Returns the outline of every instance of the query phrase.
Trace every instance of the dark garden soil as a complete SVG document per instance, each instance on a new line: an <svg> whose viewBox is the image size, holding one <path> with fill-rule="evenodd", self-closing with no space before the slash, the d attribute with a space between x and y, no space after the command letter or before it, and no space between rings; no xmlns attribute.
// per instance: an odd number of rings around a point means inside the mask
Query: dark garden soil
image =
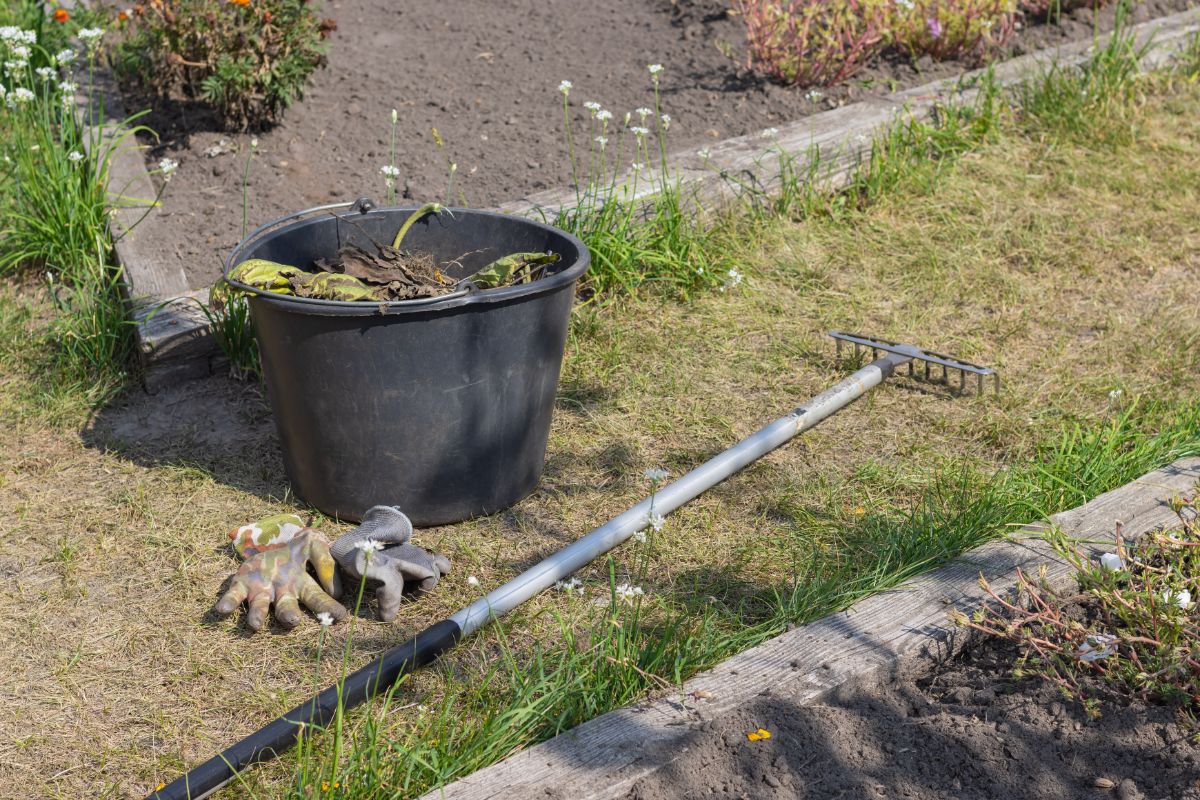
<svg viewBox="0 0 1200 800"><path fill-rule="evenodd" d="M741 53L744 29L721 0L514 0L510 2L422 0L343 0L326 4L322 13L336 19L327 66L317 72L302 101L288 110L278 127L258 134L260 144L249 176L250 226L302 208L361 196L384 197L380 167L388 163L391 108L399 109L397 165L403 197L416 201L445 199L449 160L458 164L454 201L482 208L570 182L558 84L572 81L571 104L576 120L586 120L585 101L599 101L620 120L626 111L653 103L646 65L663 63L663 110L671 116L671 148L693 147L774 126L860 98L951 76L972 65L954 62L913 64L897 55L881 58L849 83L810 100L805 90L784 88L759 79L722 53L724 43ZM199 105L181 105L155 113L147 121L163 138L147 152L151 164L168 155L181 163L163 198L167 224L153 234L164 263L181 262L193 288L208 286L219 275L222 258L238 240L242 222L242 170L250 134L222 135ZM1111 29L1112 8L1101 11L1075 10L1058 26L1027 21L1009 51L1015 55ZM1133 18L1140 21L1190 8L1197 0L1146 0L1138 5ZM439 150L430 134L437 127L446 145Z"/></svg>
<svg viewBox="0 0 1200 800"><path fill-rule="evenodd" d="M927 663L889 681L876 681L844 686L818 705L799 706L784 696L765 696L731 717L707 722L677 760L635 785L627 800L665 800L669 798L872 798L1050 800L1160 800L1200 800L1200 746L1168 707L1105 699L1099 719L1089 719L1079 702L1067 701L1050 683L1034 677L1016 681L1009 677L1016 650L1009 644L990 640L931 670ZM747 734L761 727L772 733L769 739L749 742Z"/></svg>

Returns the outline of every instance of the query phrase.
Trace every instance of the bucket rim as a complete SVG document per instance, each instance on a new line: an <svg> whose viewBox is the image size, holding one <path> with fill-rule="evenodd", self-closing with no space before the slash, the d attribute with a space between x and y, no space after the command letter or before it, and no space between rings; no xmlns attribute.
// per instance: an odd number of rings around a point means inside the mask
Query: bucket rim
<svg viewBox="0 0 1200 800"><path fill-rule="evenodd" d="M360 316L425 312L454 308L469 304L502 302L528 296L550 293L575 283L590 266L590 252L583 241L564 230L540 221L503 212L456 207L445 208L453 217L464 216L487 217L543 230L565 239L574 246L578 255L573 263L556 272L527 284L473 291L458 291L437 297L375 302L330 300L300 297L261 290L229 278L229 272L244 260L239 258L269 232L275 234L326 221L320 217L302 217L319 212L333 213L339 209L347 209L358 217L395 212L411 213L421 207L414 205L376 207L370 200L360 199L349 203L340 203L316 207L293 213L265 223L240 241L226 259L222 276L224 281L256 300L261 300L299 312L343 316Z"/></svg>

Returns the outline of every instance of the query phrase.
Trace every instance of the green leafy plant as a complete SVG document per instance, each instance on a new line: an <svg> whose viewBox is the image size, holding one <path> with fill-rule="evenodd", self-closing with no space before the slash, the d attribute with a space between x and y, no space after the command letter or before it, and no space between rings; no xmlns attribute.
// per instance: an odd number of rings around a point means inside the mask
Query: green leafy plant
<svg viewBox="0 0 1200 800"><path fill-rule="evenodd" d="M325 39L335 26L334 21L319 18L305 0L151 0L135 6L124 26L124 35L115 48L115 65L122 77L161 102L170 99L199 99L211 105L226 128L258 129L277 120L283 111L300 96L311 73L325 62Z"/></svg>
<svg viewBox="0 0 1200 800"><path fill-rule="evenodd" d="M982 60L1009 40L1015 28L1016 16L1016 0L916 0L905 4L897 4L898 13L893 24L892 35L897 44L917 56L928 55L936 60L961 58Z"/></svg>
<svg viewBox="0 0 1200 800"><path fill-rule="evenodd" d="M882 51L889 41L888 26L891 13L887 3L871 0L734 0L734 7L746 26L748 65L782 83L804 86L828 86L838 83L861 69L870 58Z"/></svg>
<svg viewBox="0 0 1200 800"><path fill-rule="evenodd" d="M961 614L956 620L964 626L1017 643L1021 651L1014 674L1040 676L1059 686L1068 697L1078 698L1090 713L1099 714L1098 696L1102 689L1121 697L1175 702L1193 715L1200 710L1200 618L1194 598L1200 597L1200 528L1196 498L1175 497L1168 501L1180 520L1173 530L1151 532L1131 544L1124 541L1118 522L1114 552L1102 554L1098 563L1072 542L1053 538L1057 548L1075 569L1080 594L1056 592L1041 574L1036 578L1020 573L1017 598L1002 597L982 579L981 583L992 601L969 618Z"/></svg>

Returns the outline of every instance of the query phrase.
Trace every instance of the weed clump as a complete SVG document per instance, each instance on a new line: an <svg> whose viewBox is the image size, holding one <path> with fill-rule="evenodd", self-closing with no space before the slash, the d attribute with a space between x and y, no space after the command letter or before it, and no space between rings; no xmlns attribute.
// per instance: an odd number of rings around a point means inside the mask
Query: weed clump
<svg viewBox="0 0 1200 800"><path fill-rule="evenodd" d="M1040 676L1058 686L1066 697L1079 700L1091 715L1100 716L1099 699L1102 694L1145 701L1164 701L1177 705L1192 722L1200 708L1200 621L1195 598L1200 597L1200 508L1197 497L1174 497L1168 502L1179 518L1179 526L1151 533L1127 544L1117 523L1114 550L1093 561L1079 547L1058 539L1054 545L1077 571L1078 593L1062 593L1049 586L1043 574L1035 578L1021 573L1016 600L1001 597L984 581L980 581L993 600L970 617L958 616L959 624L1015 642L1022 650L1013 674Z"/></svg>
<svg viewBox="0 0 1200 800"><path fill-rule="evenodd" d="M115 66L122 77L157 99L201 99L214 109L223 125L231 129L261 128L277 120L284 110L301 95L307 79L325 60L325 39L335 27L334 21L319 18L305 0L259 0L252 4L246 0L169 0L136 5L125 24L125 35L115 48Z"/></svg>

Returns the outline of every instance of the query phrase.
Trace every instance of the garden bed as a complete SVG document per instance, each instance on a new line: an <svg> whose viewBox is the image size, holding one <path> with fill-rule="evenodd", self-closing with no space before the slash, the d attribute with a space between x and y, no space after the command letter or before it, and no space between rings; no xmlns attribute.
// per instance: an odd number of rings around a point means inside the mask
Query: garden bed
<svg viewBox="0 0 1200 800"><path fill-rule="evenodd" d="M1015 681L1010 675L1019 653L1013 644L988 638L944 665L916 664L886 682L873 680L845 686L817 705L799 706L785 699L765 698L708 723L669 767L636 784L626 795L628 800L667 800L671 798L754 798L903 797L926 800L954 797L998 797L1055 800L1113 797L1123 800L1200 797L1200 744L1170 706L1140 702L1104 702L1099 718L1091 718L1079 703L1065 699L1057 687L1035 676ZM749 741L746 734L764 725L771 738Z"/></svg>
<svg viewBox="0 0 1200 800"><path fill-rule="evenodd" d="M484 207L570 182L570 168L563 128L559 80L572 80L571 105L579 121L586 118L582 102L596 100L617 114L653 103L646 64L663 63L663 110L671 115L671 146L693 148L772 127L853 101L953 76L975 65L957 61L915 63L892 54L879 58L846 84L815 95L774 85L747 72L717 47L723 41L740 51L743 25L714 0L651 4L625 0L587 6L563 3L482 4L446 20L433 0L398 7L378 0L344 1L326 7L338 22L326 68L318 72L303 101L291 108L280 125L262 134L248 180L251 224L311 205L384 193L379 168L389 161L390 109L399 110L397 163L402 197L420 200L444 198L450 161L458 164L453 202ZM166 268L182 267L193 290L208 286L219 274L222 259L240 236L243 168L249 137L220 134L202 108L182 105L149 117L163 141L146 152L153 162L166 155L180 162L155 228L152 257ZM1028 21L1001 56L1046 48L1112 28L1112 6L1097 13L1081 8L1055 26ZM1194 7L1194 0L1151 0L1136 5L1135 22ZM430 129L437 127L445 147L435 145Z"/></svg>

